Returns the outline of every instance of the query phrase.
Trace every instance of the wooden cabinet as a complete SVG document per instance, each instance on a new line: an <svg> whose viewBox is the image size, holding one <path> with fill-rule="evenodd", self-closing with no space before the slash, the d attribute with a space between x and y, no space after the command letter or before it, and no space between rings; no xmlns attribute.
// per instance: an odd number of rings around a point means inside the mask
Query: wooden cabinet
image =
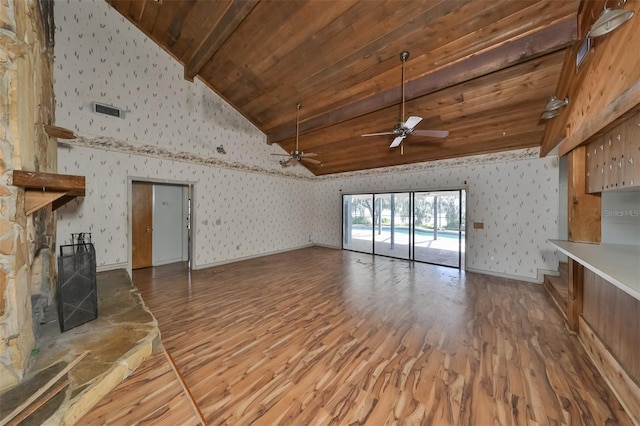
<svg viewBox="0 0 640 426"><path fill-rule="evenodd" d="M586 189L588 193L595 193L603 191L635 187L640 189L640 113L636 113L628 119L602 135L598 136L587 144L586 155Z"/></svg>
<svg viewBox="0 0 640 426"><path fill-rule="evenodd" d="M622 129L623 154L622 157L622 187L636 187L640 186L640 113L638 113L624 123L623 122Z"/></svg>

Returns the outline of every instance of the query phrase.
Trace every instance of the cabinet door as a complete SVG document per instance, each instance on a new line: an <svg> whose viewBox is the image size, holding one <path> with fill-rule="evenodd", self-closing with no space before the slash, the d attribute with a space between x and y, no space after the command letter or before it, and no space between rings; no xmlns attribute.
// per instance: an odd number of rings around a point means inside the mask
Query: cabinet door
<svg viewBox="0 0 640 426"><path fill-rule="evenodd" d="M622 180L623 178L621 157L623 152L623 146L624 144L622 135L623 131L623 126L618 126L610 133L609 152L608 158L609 166L609 174L608 189L616 189L621 187Z"/></svg>
<svg viewBox="0 0 640 426"><path fill-rule="evenodd" d="M602 192L603 183L603 174L604 168L602 164L604 157L604 136L600 136L587 145L587 160L586 158L587 165L586 187L588 193Z"/></svg>
<svg viewBox="0 0 640 426"><path fill-rule="evenodd" d="M602 190L610 189L612 181L611 153L612 147L612 133L613 132L609 131L605 133L603 140L603 156L602 160L603 170Z"/></svg>
<svg viewBox="0 0 640 426"><path fill-rule="evenodd" d="M630 119L623 123L622 128L623 147L622 186L627 187L640 186L640 113L637 113Z"/></svg>

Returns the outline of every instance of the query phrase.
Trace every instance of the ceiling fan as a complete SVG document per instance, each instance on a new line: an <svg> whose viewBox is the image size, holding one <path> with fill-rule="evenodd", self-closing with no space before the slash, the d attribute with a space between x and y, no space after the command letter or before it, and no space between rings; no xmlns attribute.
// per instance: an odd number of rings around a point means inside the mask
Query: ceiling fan
<svg viewBox="0 0 640 426"><path fill-rule="evenodd" d="M394 148L401 144L402 142L407 136L412 135L423 136L437 138L444 138L448 136L449 132L445 130L416 130L415 128L422 120L422 118L417 116L410 116L405 122L405 65L406 61L409 57L409 51L402 51L400 57L402 64L402 93L401 116L401 121L394 127L392 131L387 132L364 134L361 136L365 137L387 135L395 135L395 137L390 145L390 148Z"/></svg>
<svg viewBox="0 0 640 426"><path fill-rule="evenodd" d="M299 150L299 111L301 107L301 103L296 103L296 145L295 150L288 154L270 154L272 155L290 157L286 160L280 160L279 162L282 167L287 167L291 165L295 164L296 161L303 161L308 162L314 164L321 164L321 162L309 157L317 157L318 154L309 152L310 153L306 153Z"/></svg>

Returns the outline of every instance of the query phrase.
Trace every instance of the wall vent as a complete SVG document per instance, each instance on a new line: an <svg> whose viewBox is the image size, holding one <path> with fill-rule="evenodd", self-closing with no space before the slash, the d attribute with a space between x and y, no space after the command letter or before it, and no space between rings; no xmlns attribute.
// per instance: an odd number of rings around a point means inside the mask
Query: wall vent
<svg viewBox="0 0 640 426"><path fill-rule="evenodd" d="M120 118L124 118L124 111L118 108L111 106L94 102L93 104L94 108L94 112L101 114L103 114Z"/></svg>

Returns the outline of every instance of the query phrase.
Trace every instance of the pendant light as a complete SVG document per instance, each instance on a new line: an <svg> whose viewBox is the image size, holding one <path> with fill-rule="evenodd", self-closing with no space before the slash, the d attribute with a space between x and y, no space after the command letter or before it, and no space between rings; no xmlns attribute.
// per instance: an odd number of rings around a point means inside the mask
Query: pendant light
<svg viewBox="0 0 640 426"><path fill-rule="evenodd" d="M605 4L604 9L596 21L595 21L587 35L590 38L600 37L613 31L628 21L634 16L635 12L622 9L621 7L627 2L624 0L619 4L619 8L608 8L607 6L608 0Z"/></svg>

